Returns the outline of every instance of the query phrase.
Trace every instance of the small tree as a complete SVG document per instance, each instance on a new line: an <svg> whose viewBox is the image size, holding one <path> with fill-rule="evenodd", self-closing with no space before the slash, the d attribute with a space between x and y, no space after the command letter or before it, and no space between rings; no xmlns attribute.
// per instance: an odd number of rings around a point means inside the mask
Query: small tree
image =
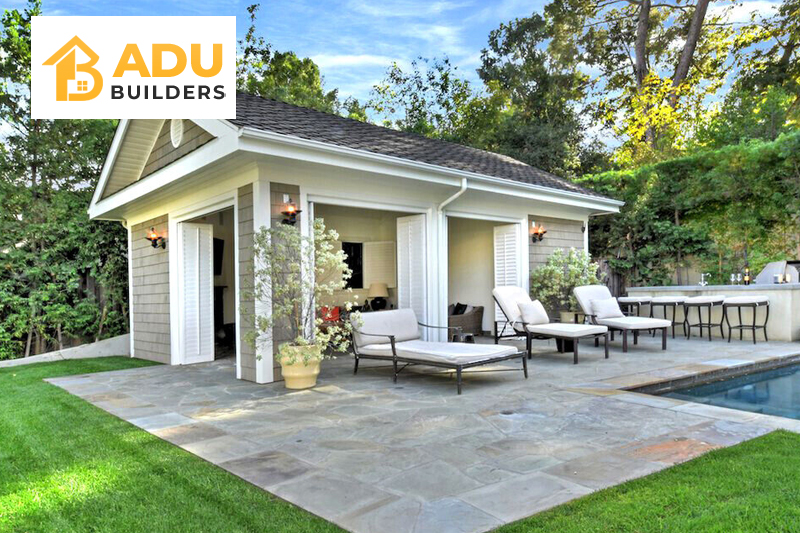
<svg viewBox="0 0 800 533"><path fill-rule="evenodd" d="M561 249L555 250L547 260L545 264L533 270L531 274L530 286L532 296L540 300L550 313L555 313L561 311L576 311L579 307L572 290L578 286L599 284L602 279L598 276L599 264L591 261L590 255L586 252L571 248L566 252Z"/></svg>
<svg viewBox="0 0 800 533"><path fill-rule="evenodd" d="M291 365L301 360L305 366L316 360L329 357L328 351L343 352L349 347L352 328L350 320L339 322L325 322L322 317L325 298L333 295L335 291L346 290L346 284L352 273L345 261L346 255L334 245L340 236L333 230L327 230L322 219L315 219L313 226L313 236L304 236L298 227L283 224L268 228L262 227L254 236L254 295L256 302L271 302L271 312L259 313L258 307L254 319L255 330L249 334L249 340L256 348L273 340L274 327L288 327L292 339L281 344L278 351L281 360ZM344 306L347 311L351 310L354 302L347 302ZM286 349L307 346L307 350Z"/></svg>

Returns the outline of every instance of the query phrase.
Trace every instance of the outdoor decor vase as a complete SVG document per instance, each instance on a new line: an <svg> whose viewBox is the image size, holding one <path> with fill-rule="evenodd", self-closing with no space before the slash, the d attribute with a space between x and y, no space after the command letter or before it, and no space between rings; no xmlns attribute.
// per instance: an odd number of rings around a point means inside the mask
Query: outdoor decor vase
<svg viewBox="0 0 800 533"><path fill-rule="evenodd" d="M285 386L288 389L304 389L314 387L317 381L317 377L320 372L320 364L321 360L319 347L315 346L282 346L283 357L280 360ZM294 353L294 357L287 357L287 355Z"/></svg>

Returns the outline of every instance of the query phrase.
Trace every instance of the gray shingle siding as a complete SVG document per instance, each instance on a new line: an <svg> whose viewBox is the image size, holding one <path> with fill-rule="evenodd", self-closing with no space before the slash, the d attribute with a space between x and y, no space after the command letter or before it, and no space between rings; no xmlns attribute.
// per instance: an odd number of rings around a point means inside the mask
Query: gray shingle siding
<svg viewBox="0 0 800 533"><path fill-rule="evenodd" d="M534 244L529 242L530 271L532 271L537 267L543 265L551 254L557 249L569 250L569 248L584 249L584 235L582 231L583 222L579 221L531 215L529 219L529 228L531 220L544 226L547 232L543 241Z"/></svg>
<svg viewBox="0 0 800 533"><path fill-rule="evenodd" d="M169 244L166 249L152 247L145 237L150 228L154 227L158 234L166 236L168 229L168 221L167 214L135 225L131 228L132 296L134 357L170 364L170 325L169 262Z"/></svg>

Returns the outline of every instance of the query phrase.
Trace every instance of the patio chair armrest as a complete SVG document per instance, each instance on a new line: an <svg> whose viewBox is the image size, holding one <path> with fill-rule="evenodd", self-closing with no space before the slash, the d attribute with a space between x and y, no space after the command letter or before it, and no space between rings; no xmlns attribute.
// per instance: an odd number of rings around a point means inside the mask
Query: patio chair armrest
<svg viewBox="0 0 800 533"><path fill-rule="evenodd" d="M441 329L452 330L450 329L461 331L463 328L460 326L436 326L424 324L418 321L418 325L424 327L432 329Z"/></svg>
<svg viewBox="0 0 800 533"><path fill-rule="evenodd" d="M396 337L395 335L386 334L382 334L368 333L358 330L353 330L360 335L366 336L381 337L385 337L390 339L390 341L394 342Z"/></svg>

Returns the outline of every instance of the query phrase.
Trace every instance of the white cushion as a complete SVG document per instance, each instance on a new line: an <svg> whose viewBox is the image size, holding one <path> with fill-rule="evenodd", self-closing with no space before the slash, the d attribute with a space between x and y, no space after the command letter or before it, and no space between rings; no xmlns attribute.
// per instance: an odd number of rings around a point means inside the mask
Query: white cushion
<svg viewBox="0 0 800 533"><path fill-rule="evenodd" d="M390 344L390 339L385 335L394 335L397 342L419 339L420 334L416 316L412 309L398 309L385 311L369 312L360 314L361 322L360 326L353 317L353 326L356 331L354 335L357 347L376 344Z"/></svg>
<svg viewBox="0 0 800 533"><path fill-rule="evenodd" d="M652 301L652 297L634 296L627 296L625 297L619 297L617 302L628 304L633 303L646 304Z"/></svg>
<svg viewBox="0 0 800 533"><path fill-rule="evenodd" d="M521 287L513 286L495 287L491 292L510 322L517 322L521 320L521 312L518 304L531 303L532 301L527 291Z"/></svg>
<svg viewBox="0 0 800 533"><path fill-rule="evenodd" d="M603 285L587 285L589 286L574 287L573 292L583 312L588 315L594 314L592 308L592 300L600 300L612 298L609 288Z"/></svg>
<svg viewBox="0 0 800 533"><path fill-rule="evenodd" d="M663 328L673 326L670 320L642 317L634 317L630 317L597 319L598 323L612 328L626 330L643 330Z"/></svg>
<svg viewBox="0 0 800 533"><path fill-rule="evenodd" d="M514 347L506 345L457 343L440 342L417 340L412 340L396 343L396 350L398 357L426 361L439 362L451 364L463 364L515 354L519 351ZM391 345L382 343L363 346L358 349L360 354L392 357Z"/></svg>
<svg viewBox="0 0 800 533"><path fill-rule="evenodd" d="M661 296L657 297L653 297L651 301L654 304L679 304L684 302L688 298L685 296Z"/></svg>
<svg viewBox="0 0 800 533"><path fill-rule="evenodd" d="M545 309L539 300L528 303L520 303L519 306L523 322L535 325L549 323L549 318Z"/></svg>
<svg viewBox="0 0 800 533"><path fill-rule="evenodd" d="M601 334L606 333L609 329L605 326L562 323L552 323L554 324L532 325L525 326L529 332L539 335L559 337L578 338L590 335Z"/></svg>
<svg viewBox="0 0 800 533"><path fill-rule="evenodd" d="M720 304L727 298L723 295L708 295L706 296L699 296L691 297L687 298L684 302L686 304Z"/></svg>
<svg viewBox="0 0 800 533"><path fill-rule="evenodd" d="M769 303L769 297L765 295L751 295L753 296L748 296L728 297L724 299L724 304L727 305L750 304L765 304Z"/></svg>
<svg viewBox="0 0 800 533"><path fill-rule="evenodd" d="M624 317L625 316L615 298L606 298L608 299L594 300L591 303L594 316L599 319Z"/></svg>

